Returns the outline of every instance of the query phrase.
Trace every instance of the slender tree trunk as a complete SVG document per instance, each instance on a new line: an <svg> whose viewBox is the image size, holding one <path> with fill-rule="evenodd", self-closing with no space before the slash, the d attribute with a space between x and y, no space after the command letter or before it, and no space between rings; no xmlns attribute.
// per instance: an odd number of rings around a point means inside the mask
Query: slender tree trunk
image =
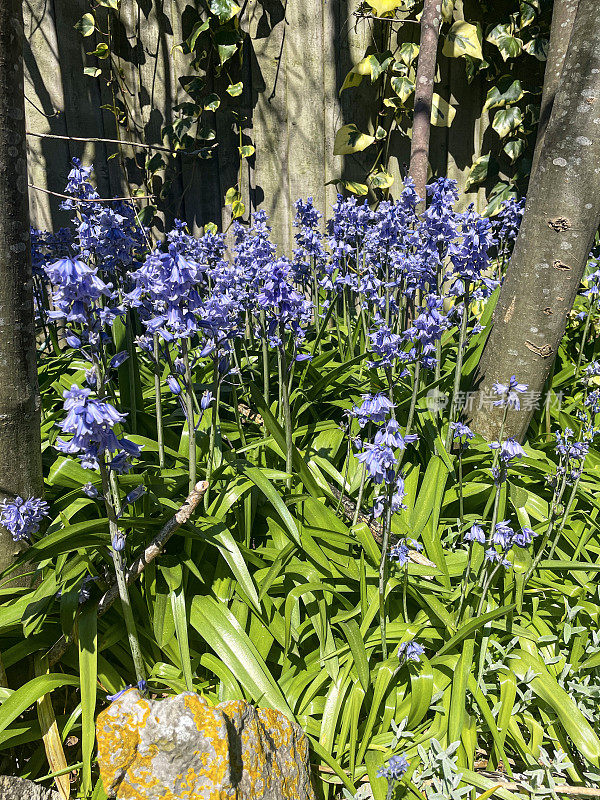
<svg viewBox="0 0 600 800"><path fill-rule="evenodd" d="M416 79L409 173L415 182L416 191L420 198L425 198L425 188L427 180L432 100L437 58L437 50L441 20L441 0L425 0L421 20L420 46L417 65Z"/></svg>
<svg viewBox="0 0 600 800"><path fill-rule="evenodd" d="M22 51L23 27L21 0L0 0L0 497L41 496L43 487L41 460L40 427L40 402L37 380L33 299L30 247ZM16 555L17 547L6 530L0 528L0 570L8 566Z"/></svg>
<svg viewBox="0 0 600 800"><path fill-rule="evenodd" d="M545 67L543 91L541 101L536 144L531 171L532 176L536 170L546 131L560 82L565 58L571 35L578 5L578 0L554 0L548 55Z"/></svg>
<svg viewBox="0 0 600 800"><path fill-rule="evenodd" d="M542 403L541 394L565 329L567 315L572 307L600 219L600 40L600 3L596 0L580 0L559 86L539 157L538 168L530 184L524 217L493 319L493 327L485 347L475 380L477 395L471 414L473 427L486 438L497 438L500 429L502 410L492 407L491 389L495 381L505 382L512 375L529 386L530 398ZM523 439L534 410L529 402L520 412L510 411L504 433Z"/></svg>

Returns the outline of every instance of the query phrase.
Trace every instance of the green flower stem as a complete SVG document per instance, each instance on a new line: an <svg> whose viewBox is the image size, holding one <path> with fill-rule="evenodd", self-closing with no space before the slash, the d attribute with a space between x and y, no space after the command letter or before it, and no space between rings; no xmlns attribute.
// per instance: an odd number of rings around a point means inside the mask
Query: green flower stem
<svg viewBox="0 0 600 800"><path fill-rule="evenodd" d="M158 334L154 334L153 341L153 349L155 364L155 372L154 376L155 390L155 407L157 431L158 452L159 458L159 465L162 470L165 466L164 432L162 408L161 385L159 370L159 345Z"/></svg>
<svg viewBox="0 0 600 800"><path fill-rule="evenodd" d="M353 516L352 527L356 526L361 509L366 479L366 466L363 462L362 471L355 511ZM372 424L369 420L367 424L366 435L367 440L371 440Z"/></svg>
<svg viewBox="0 0 600 800"><path fill-rule="evenodd" d="M137 681L146 680L146 674L144 662L142 656L125 575L125 567L121 552L116 551L111 546L111 553L115 570L117 585L121 602L126 629L135 669ZM115 510L120 504L118 492L114 492L105 462L103 453L98 457L106 513L108 518L111 543L118 534L118 525Z"/></svg>
<svg viewBox="0 0 600 800"><path fill-rule="evenodd" d="M208 511L210 485L211 481L214 461L214 453L219 414L220 396L220 383L218 367L218 356L215 350L213 357L213 382L212 386L213 404L211 415L211 424L209 438L209 449L207 463L206 479L209 484L209 488L204 495L204 508Z"/></svg>
<svg viewBox="0 0 600 800"><path fill-rule="evenodd" d="M584 354L584 348L587 341L592 315L593 304L590 298L584 329L579 348L579 352L575 372L576 379L579 374Z"/></svg>
<svg viewBox="0 0 600 800"><path fill-rule="evenodd" d="M261 333L262 360L263 372L263 397L268 408L270 405L270 383L269 360L269 350L266 332L266 316L264 311L261 311L259 317L260 321ZM265 438L268 434L265 428Z"/></svg>
<svg viewBox="0 0 600 800"><path fill-rule="evenodd" d="M383 660L386 660L388 656L386 633L387 620L386 615L386 590L388 578L388 571L389 563L388 554L392 512L391 507L392 502L393 486L388 486L387 491L386 505L383 526L382 546L380 563L379 568L379 598L380 626L382 641L382 652Z"/></svg>
<svg viewBox="0 0 600 800"><path fill-rule="evenodd" d="M418 359L415 364L414 376L412 392L407 423L406 425L405 436L410 433L414 419L417 398L419 386L420 372L420 362Z"/></svg>
<svg viewBox="0 0 600 800"><path fill-rule="evenodd" d="M188 426L188 454L189 476L189 493L193 492L197 479L197 466L196 445L193 383L189 357L189 343L187 339L182 339L182 352L185 371L186 388L185 393L185 401Z"/></svg>
<svg viewBox="0 0 600 800"><path fill-rule="evenodd" d="M450 409L449 422L446 438L445 446L447 451L449 449L452 441L452 428L450 423L456 420L457 412L457 400L460 389L460 385L464 353L464 347L468 324L468 313L470 298L469 287L467 283L465 292L464 307L461 323L458 346L455 370L453 392L452 400Z"/></svg>
<svg viewBox="0 0 600 800"><path fill-rule="evenodd" d="M559 540L569 515L576 496L583 469L582 469L574 482L572 487L560 522L555 536L550 548L548 555L548 559L552 559Z"/></svg>
<svg viewBox="0 0 600 800"><path fill-rule="evenodd" d="M560 484L556 487L551 506L549 517L549 522L548 527L543 537L537 552L524 578L524 585L525 587L542 559L546 546L552 535L556 521L556 513L563 496L566 486L566 472Z"/></svg>
<svg viewBox="0 0 600 800"><path fill-rule="evenodd" d="M287 360L284 341L285 333L283 324L280 324L280 330L279 337L282 343L279 349L279 358L282 378L280 382L285 430L286 446L286 472L290 475L286 480L286 487L291 491L292 481L293 448L292 427L292 421L289 394L287 375Z"/></svg>
<svg viewBox="0 0 600 800"><path fill-rule="evenodd" d="M130 411L131 429L134 434L137 433L137 407L136 388L134 360L135 356L135 347L133 339L134 322L133 313L130 308L127 313L126 338L127 351L129 355L128 362L128 371L130 395Z"/></svg>

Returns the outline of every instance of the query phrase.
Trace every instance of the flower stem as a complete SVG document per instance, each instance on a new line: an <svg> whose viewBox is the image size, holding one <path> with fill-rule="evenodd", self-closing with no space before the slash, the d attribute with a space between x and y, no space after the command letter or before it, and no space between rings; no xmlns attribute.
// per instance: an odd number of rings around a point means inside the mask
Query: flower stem
<svg viewBox="0 0 600 800"><path fill-rule="evenodd" d="M115 569L117 585L122 606L124 619L138 683L146 680L146 672L138 638L125 575L125 567L121 552L111 547L111 553ZM120 505L118 495L113 490L109 477L103 454L100 454L98 458L102 484L105 507L108 519L111 542L118 536L118 527L115 512L115 505Z"/></svg>
<svg viewBox="0 0 600 800"><path fill-rule="evenodd" d="M460 389L460 383L462 375L462 369L464 353L464 346L468 323L468 312L470 295L468 283L465 290L464 305L458 344L457 356L454 379L453 393L450 411L449 422L445 445L447 451L450 447L452 439L452 430L451 423L456 419L457 401Z"/></svg>
<svg viewBox="0 0 600 800"><path fill-rule="evenodd" d="M391 524L393 484L387 487L387 495L383 529L381 558L379 569L379 598L380 626L382 641L382 656L385 661L388 655L388 651L386 637L386 598L385 594L388 576L388 558L389 540Z"/></svg>
<svg viewBox="0 0 600 800"><path fill-rule="evenodd" d="M192 375L189 358L188 339L182 339L182 353L185 370L186 388L186 396L185 400L187 421L188 425L188 451L189 473L189 494L193 491L196 483L197 477L196 438L194 410Z"/></svg>
<svg viewBox="0 0 600 800"><path fill-rule="evenodd" d="M154 378L155 386L155 404L157 431L158 452L159 458L159 465L162 470L165 466L164 433L162 407L161 386L159 370L159 344L158 335L154 334L153 344L154 348L155 372Z"/></svg>

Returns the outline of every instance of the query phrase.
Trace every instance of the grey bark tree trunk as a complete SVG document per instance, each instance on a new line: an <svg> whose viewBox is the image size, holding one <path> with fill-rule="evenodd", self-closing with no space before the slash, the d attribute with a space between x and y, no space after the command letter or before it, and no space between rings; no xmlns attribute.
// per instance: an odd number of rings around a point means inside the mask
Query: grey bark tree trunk
<svg viewBox="0 0 600 800"><path fill-rule="evenodd" d="M414 111L412 131L409 173L415 183L416 192L420 197L425 198L425 188L427 180L432 100L437 59L437 50L441 20L441 0L425 0L421 19L420 42L415 85Z"/></svg>
<svg viewBox="0 0 600 800"><path fill-rule="evenodd" d="M546 131L560 82L565 58L571 35L578 5L578 0L554 0L548 55L545 68L543 89L540 107L540 111L536 143L531 170L531 175L533 175L537 166Z"/></svg>
<svg viewBox="0 0 600 800"><path fill-rule="evenodd" d="M32 275L31 270L22 51L23 29L21 0L0 0L0 498L40 496L43 488L40 435L40 403L37 379ZM13 561L17 548L8 532L0 527L0 571Z"/></svg>
<svg viewBox="0 0 600 800"><path fill-rule="evenodd" d="M539 398L550 370L581 280L600 217L600 5L597 0L580 0L559 86L539 157L539 163L530 185L523 221L493 318L493 326L475 377L476 397L471 411L473 428L488 439L498 438L503 411L492 407L492 386L495 381L505 382L513 373ZM509 412L504 434L524 439L534 408L525 408L518 412Z"/></svg>

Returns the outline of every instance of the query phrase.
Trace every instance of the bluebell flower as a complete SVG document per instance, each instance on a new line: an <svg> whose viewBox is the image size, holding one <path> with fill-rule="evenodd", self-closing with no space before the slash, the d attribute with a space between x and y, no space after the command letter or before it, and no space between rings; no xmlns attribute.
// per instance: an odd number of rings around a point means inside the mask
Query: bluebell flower
<svg viewBox="0 0 600 800"><path fill-rule="evenodd" d="M524 450L514 437L510 437L501 443L497 442L493 442L489 444L490 449L495 450L499 450L500 459L506 463L510 462L513 458L521 458L527 455Z"/></svg>
<svg viewBox="0 0 600 800"><path fill-rule="evenodd" d="M409 560L409 552L410 552L405 539L401 539L391 547L389 555L390 560L397 561L400 566L403 566L407 564Z"/></svg>
<svg viewBox="0 0 600 800"><path fill-rule="evenodd" d="M406 509L404 502L405 493L404 476L401 472L395 477L395 486L394 491L391 497L391 512L396 513L402 509ZM388 501L387 495L384 491L375 498L373 509L373 515L376 519L383 514Z"/></svg>
<svg viewBox="0 0 600 800"><path fill-rule="evenodd" d="M375 395L367 394L362 396L362 401L361 406L352 410L351 414L357 418L360 426L364 427L369 421L378 424L383 423L386 419L391 411L394 407L389 398L384 393L374 394Z"/></svg>
<svg viewBox="0 0 600 800"><path fill-rule="evenodd" d="M508 550L511 546L514 535L514 533L509 520L497 522L492 535L492 542L500 546L505 550Z"/></svg>
<svg viewBox="0 0 600 800"><path fill-rule="evenodd" d="M412 444L418 441L418 434L401 435L398 423L395 419L390 419L382 429L378 430L375 436L375 444L380 445L385 445L392 448L397 448L404 450L408 444Z"/></svg>
<svg viewBox="0 0 600 800"><path fill-rule="evenodd" d="M98 469L98 457L106 452L117 453L138 458L141 452L140 447L124 437L118 439L113 429L115 425L125 422L126 415L119 413L109 402L91 397L91 390L73 385L70 390L64 392L64 408L67 413L66 418L58 424L64 433L73 435L68 441L58 437L55 447L61 452L78 456L84 468Z"/></svg>
<svg viewBox="0 0 600 800"><path fill-rule="evenodd" d="M176 377L169 375L167 378L167 383L172 393L176 395L180 395L182 390L180 385Z"/></svg>
<svg viewBox="0 0 600 800"><path fill-rule="evenodd" d="M112 548L117 552L121 552L124 550L126 542L124 533L122 531L118 531L112 538L111 542Z"/></svg>
<svg viewBox="0 0 600 800"><path fill-rule="evenodd" d="M116 369L122 365L129 357L129 353L126 351L121 351L114 355L111 359L109 365L111 369Z"/></svg>
<svg viewBox="0 0 600 800"><path fill-rule="evenodd" d="M513 543L522 548L528 547L532 542L536 534L531 528L527 527L523 527L520 531L515 533L512 540Z"/></svg>
<svg viewBox="0 0 600 800"><path fill-rule="evenodd" d="M376 484L389 483L394 480L395 476L394 468L398 462L392 449L385 445L380 445L372 443L364 443L362 452L358 453L357 459L365 465L368 475L374 480Z"/></svg>
<svg viewBox="0 0 600 800"><path fill-rule="evenodd" d="M511 562L505 557L504 553L500 553L493 548L489 548L489 549L485 551L485 560L491 563L496 563L500 564L506 568L508 568L512 566Z"/></svg>
<svg viewBox="0 0 600 800"><path fill-rule="evenodd" d="M527 384L518 383L514 374L509 380L508 384L502 384L498 382L493 384L493 392L501 398L493 403L494 406L508 406L518 410L520 409L520 401L517 393L524 393L528 388Z"/></svg>
<svg viewBox="0 0 600 800"><path fill-rule="evenodd" d="M46 501L40 498L30 497L25 499L18 496L13 500L4 499L0 505L0 522L10 533L15 542L27 539L34 533L38 531L42 520L49 515L49 507Z"/></svg>
<svg viewBox="0 0 600 800"><path fill-rule="evenodd" d="M450 426L453 432L453 439L458 440L461 445L465 444L474 438L474 434L468 426L459 421L450 423Z"/></svg>
<svg viewBox="0 0 600 800"><path fill-rule="evenodd" d="M85 495L91 499L95 499L99 497L99 493L97 489L90 481L82 486L82 490Z"/></svg>
<svg viewBox="0 0 600 800"><path fill-rule="evenodd" d="M399 781L407 771L409 767L409 763L405 757L400 755L394 755L389 759L387 763L380 768L377 772L377 777L385 778L389 781Z"/></svg>
<svg viewBox="0 0 600 800"><path fill-rule="evenodd" d="M474 523L468 531L463 534L463 540L470 542L476 542L481 544L485 544L486 539L484 530L479 523Z"/></svg>
<svg viewBox="0 0 600 800"><path fill-rule="evenodd" d="M398 651L398 656L401 664L410 661L419 663L425 651L423 646L419 644L416 640L412 640L400 644Z"/></svg>

